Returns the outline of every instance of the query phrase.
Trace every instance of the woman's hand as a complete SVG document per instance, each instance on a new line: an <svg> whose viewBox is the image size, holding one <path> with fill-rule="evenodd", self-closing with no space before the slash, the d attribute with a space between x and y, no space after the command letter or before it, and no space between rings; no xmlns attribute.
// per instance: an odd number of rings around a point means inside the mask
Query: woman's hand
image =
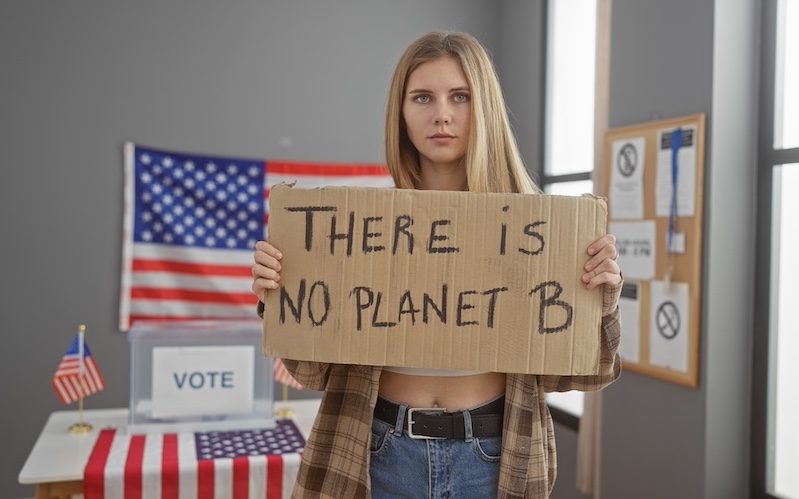
<svg viewBox="0 0 799 499"><path fill-rule="evenodd" d="M255 263L252 267L253 282L252 287L253 292L257 295L261 302L265 302L266 292L269 289L277 289L280 277L282 253L269 243L265 241L260 241L256 243L256 250L254 256Z"/></svg>
<svg viewBox="0 0 799 499"><path fill-rule="evenodd" d="M582 277L583 282L589 290L593 289L602 284L619 285L622 279L619 266L616 261L618 254L615 244L616 240L615 236L611 234L607 234L590 245L587 251L591 257L585 265L584 268L586 272Z"/></svg>

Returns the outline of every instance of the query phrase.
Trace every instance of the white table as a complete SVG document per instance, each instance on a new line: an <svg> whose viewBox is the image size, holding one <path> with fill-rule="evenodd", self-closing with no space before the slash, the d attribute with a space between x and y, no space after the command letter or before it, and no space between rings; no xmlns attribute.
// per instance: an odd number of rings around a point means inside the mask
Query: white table
<svg viewBox="0 0 799 499"><path fill-rule="evenodd" d="M93 431L85 435L76 435L68 433L68 428L79 421L79 411L59 411L51 413L31 452L18 476L19 483L36 485L36 499L52 498L65 499L74 494L82 494L84 469L92 451L100 430L107 428L126 429L129 409L124 409L101 409L84 411L84 422L93 425ZM279 410L286 405L295 411L294 420L304 436L308 436L319 407L320 399L308 399L304 400L290 400L287 405L280 401L275 403L275 411Z"/></svg>

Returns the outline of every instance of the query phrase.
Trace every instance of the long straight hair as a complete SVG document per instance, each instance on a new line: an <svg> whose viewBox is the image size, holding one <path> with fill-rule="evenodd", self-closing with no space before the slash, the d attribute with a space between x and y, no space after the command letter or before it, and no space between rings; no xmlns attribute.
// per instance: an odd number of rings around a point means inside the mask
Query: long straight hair
<svg viewBox="0 0 799 499"><path fill-rule="evenodd" d="M534 183L524 165L508 117L506 105L493 63L482 45L471 35L460 32L431 32L414 41L406 50L398 62L390 84L386 111L385 144L387 165L397 188L419 188L421 177L419 155L409 138L402 113L402 109L408 76L420 65L444 57L451 57L459 62L465 74L471 93L471 129L465 160L468 190L476 192L521 193L541 193L539 187Z"/></svg>

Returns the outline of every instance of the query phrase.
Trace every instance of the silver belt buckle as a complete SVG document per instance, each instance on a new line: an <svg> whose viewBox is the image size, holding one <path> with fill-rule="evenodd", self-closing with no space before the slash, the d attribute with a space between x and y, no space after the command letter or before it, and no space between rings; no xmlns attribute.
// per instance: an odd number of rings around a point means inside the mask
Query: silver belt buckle
<svg viewBox="0 0 799 499"><path fill-rule="evenodd" d="M429 412L446 412L445 408L435 407L437 408L409 408L407 416L408 418L408 434L410 438L415 439L445 439L445 437L436 437L424 435L418 435L413 432L413 427L415 423L413 419L413 414L418 411Z"/></svg>

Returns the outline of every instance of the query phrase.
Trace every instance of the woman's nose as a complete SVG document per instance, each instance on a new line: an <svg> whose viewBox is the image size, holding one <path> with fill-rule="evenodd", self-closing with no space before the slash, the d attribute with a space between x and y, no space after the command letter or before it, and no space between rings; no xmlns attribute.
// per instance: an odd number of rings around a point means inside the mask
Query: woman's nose
<svg viewBox="0 0 799 499"><path fill-rule="evenodd" d="M449 124L451 120L451 112L446 104L441 104L436 107L435 120L435 124Z"/></svg>

